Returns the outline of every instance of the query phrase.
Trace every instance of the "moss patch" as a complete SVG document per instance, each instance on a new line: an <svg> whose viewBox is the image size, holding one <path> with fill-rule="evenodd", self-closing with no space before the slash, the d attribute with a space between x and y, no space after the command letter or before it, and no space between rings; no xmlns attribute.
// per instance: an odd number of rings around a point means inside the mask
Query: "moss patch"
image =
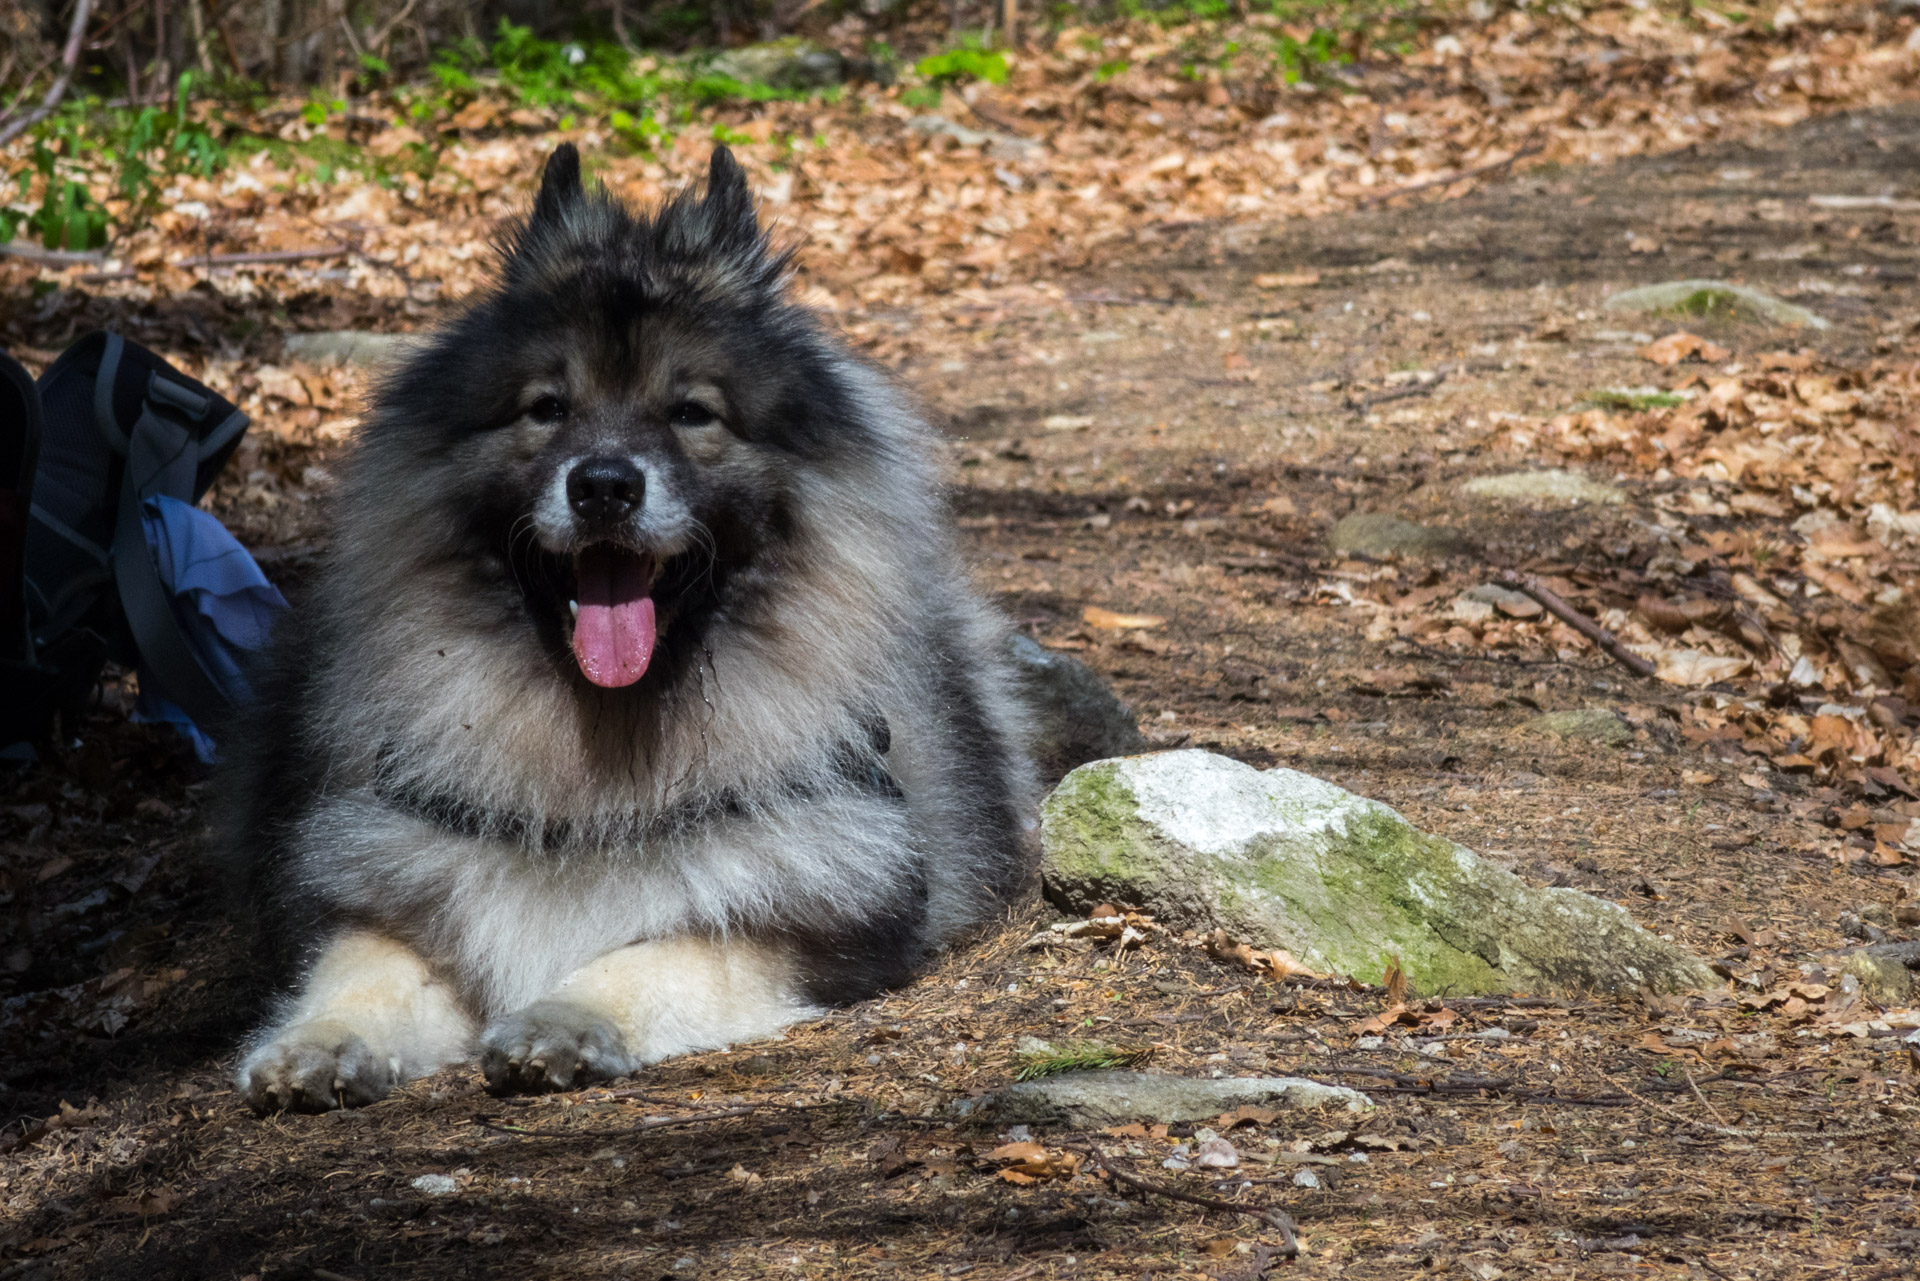
<svg viewBox="0 0 1920 1281"><path fill-rule="evenodd" d="M1378 983L1398 955L1416 992L1423 994L1672 990L1712 984L1712 975L1696 958L1640 928L1616 905L1571 891L1536 889L1453 842L1418 830L1395 811L1289 770L1267 771L1191 750L1096 763L1076 770L1048 800L1044 814L1045 879L1054 901L1078 911L1104 900L1140 907L1181 928L1220 928L1258 947L1283 947L1310 965Z"/></svg>

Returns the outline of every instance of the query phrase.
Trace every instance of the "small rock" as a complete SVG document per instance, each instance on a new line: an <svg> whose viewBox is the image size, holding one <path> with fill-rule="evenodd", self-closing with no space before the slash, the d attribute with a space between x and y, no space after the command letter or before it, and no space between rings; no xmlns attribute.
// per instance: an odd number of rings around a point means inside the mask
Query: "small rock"
<svg viewBox="0 0 1920 1281"><path fill-rule="evenodd" d="M795 91L822 88L842 83L848 76L847 61L838 53L798 37L780 39L729 50L714 58L709 67L712 72L746 84L763 84L774 88Z"/></svg>
<svg viewBox="0 0 1920 1281"><path fill-rule="evenodd" d="M1338 522L1329 534L1329 546L1337 552L1376 556L1444 557L1462 550L1466 541L1452 531L1427 527L1388 513L1352 513Z"/></svg>
<svg viewBox="0 0 1920 1281"><path fill-rule="evenodd" d="M428 1196L435 1197L450 1195L457 1191L457 1182L453 1177L443 1174L423 1174L410 1181L410 1187Z"/></svg>
<svg viewBox="0 0 1920 1281"><path fill-rule="evenodd" d="M1149 1073L1105 1071L1074 1073L1008 1086L980 1102L996 1121L1095 1128L1141 1121L1176 1123L1211 1119L1242 1106L1312 1108L1333 1105L1359 1112L1373 1106L1367 1096L1349 1088L1286 1077L1196 1079Z"/></svg>
<svg viewBox="0 0 1920 1281"><path fill-rule="evenodd" d="M906 123L909 129L926 137L948 136L953 138L962 146L982 146L989 155L1011 160L1025 160L1039 155L1045 149L1033 140L1002 132L976 130L955 123L940 115L918 115L910 118ZM1082 335L1082 341L1093 341L1092 335Z"/></svg>
<svg viewBox="0 0 1920 1281"><path fill-rule="evenodd" d="M1322 1187L1322 1182L1315 1172L1310 1168L1303 1167L1296 1172L1292 1180L1295 1186L1306 1189L1318 1189Z"/></svg>
<svg viewBox="0 0 1920 1281"><path fill-rule="evenodd" d="M333 363L365 367L379 366L399 357L423 342L420 336L353 330L307 333L290 333L283 337L283 358L316 364Z"/></svg>
<svg viewBox="0 0 1920 1281"><path fill-rule="evenodd" d="M1237 1150L1227 1139L1216 1136L1200 1142L1197 1148L1194 1163L1200 1167L1229 1169L1238 1167L1240 1162Z"/></svg>
<svg viewBox="0 0 1920 1281"><path fill-rule="evenodd" d="M1046 649L1024 634L1014 633L1008 647L1036 728L1032 752L1049 783L1087 761L1135 754L1150 749L1132 713L1097 672L1070 655Z"/></svg>
<svg viewBox="0 0 1920 1281"><path fill-rule="evenodd" d="M1471 479L1461 486L1461 492L1475 496L1499 499L1542 499L1573 504L1621 504L1628 496L1623 490L1591 480L1577 473L1555 469L1551 470L1508 473Z"/></svg>
<svg viewBox="0 0 1920 1281"><path fill-rule="evenodd" d="M1536 600L1524 593L1494 584L1483 584L1470 589L1462 595L1467 600L1481 602L1512 618L1525 619L1536 617L1544 612L1543 607Z"/></svg>
<svg viewBox="0 0 1920 1281"><path fill-rule="evenodd" d="M1579 739L1620 746L1633 740L1633 730L1616 713L1602 708L1585 708L1548 712L1528 722L1523 728L1532 733L1564 739Z"/></svg>
<svg viewBox="0 0 1920 1281"><path fill-rule="evenodd" d="M1023 1035L1016 1039L1014 1047L1016 1054L1023 1056L1047 1056L1055 1053L1055 1046L1049 1041L1030 1035Z"/></svg>
<svg viewBox="0 0 1920 1281"><path fill-rule="evenodd" d="M1700 959L1636 925L1621 906L1569 889L1536 889L1462 846L1418 830L1392 809L1286 768L1264 771L1207 751L1187 750L1097 762L1074 770L1042 805L1043 878L1048 896L1069 910L1084 911L1101 902L1135 903L1175 929L1222 930L1257 949L1284 949L1309 968L1380 983L1395 955L1417 991L1462 994L1676 991L1716 987L1719 981Z"/></svg>
<svg viewBox="0 0 1920 1281"><path fill-rule="evenodd" d="M1782 301L1754 288L1713 280L1694 279L1667 282L1626 290L1608 297L1603 304L1609 310L1645 313L1673 312L1695 315L1721 310L1745 313L1748 317L1786 326L1803 326L1817 330L1830 328L1829 322L1805 309Z"/></svg>
<svg viewBox="0 0 1920 1281"><path fill-rule="evenodd" d="M1869 943L1878 943L1886 941L1889 937L1886 931L1855 912L1843 911L1838 918L1837 926L1844 937L1856 939Z"/></svg>
<svg viewBox="0 0 1920 1281"><path fill-rule="evenodd" d="M1453 601L1450 610L1450 615L1454 620L1471 625L1484 624L1492 619L1496 611L1491 603L1474 598L1470 593L1463 593Z"/></svg>
<svg viewBox="0 0 1920 1281"><path fill-rule="evenodd" d="M1859 979L1862 992L1884 1006L1905 1007L1912 998L1914 986L1912 973L1900 955L1890 950L1902 946L1895 943L1886 953L1871 947L1854 952L1846 960L1842 971Z"/></svg>

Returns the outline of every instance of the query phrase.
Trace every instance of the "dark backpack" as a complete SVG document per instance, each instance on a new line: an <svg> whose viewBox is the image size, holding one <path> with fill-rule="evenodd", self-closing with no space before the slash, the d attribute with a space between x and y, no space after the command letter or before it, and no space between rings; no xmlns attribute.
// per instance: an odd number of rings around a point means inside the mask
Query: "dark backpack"
<svg viewBox="0 0 1920 1281"><path fill-rule="evenodd" d="M16 485L0 494L0 745L45 740L59 717L71 734L107 661L138 667L201 726L220 722L234 698L203 661L183 630L142 528L142 502L160 496L196 504L236 448L249 421L234 405L139 345L112 333L95 332L76 342L23 391L24 371L3 356L0 412L0 485ZM17 433L26 457L10 472L7 441ZM6 560L17 539L22 555Z"/></svg>

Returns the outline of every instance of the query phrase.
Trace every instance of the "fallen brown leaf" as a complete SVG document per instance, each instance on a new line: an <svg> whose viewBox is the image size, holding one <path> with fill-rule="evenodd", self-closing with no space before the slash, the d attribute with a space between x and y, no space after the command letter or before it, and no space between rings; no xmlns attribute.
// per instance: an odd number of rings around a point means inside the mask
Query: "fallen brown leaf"
<svg viewBox="0 0 1920 1281"><path fill-rule="evenodd" d="M1731 354L1728 350L1690 333L1676 332L1653 342L1639 350L1640 356L1662 366L1672 366L1693 357L1710 364L1724 360Z"/></svg>
<svg viewBox="0 0 1920 1281"><path fill-rule="evenodd" d="M1083 608L1083 621L1093 627L1110 630L1146 630L1160 627L1167 621L1164 617L1146 614L1121 613L1094 606Z"/></svg>

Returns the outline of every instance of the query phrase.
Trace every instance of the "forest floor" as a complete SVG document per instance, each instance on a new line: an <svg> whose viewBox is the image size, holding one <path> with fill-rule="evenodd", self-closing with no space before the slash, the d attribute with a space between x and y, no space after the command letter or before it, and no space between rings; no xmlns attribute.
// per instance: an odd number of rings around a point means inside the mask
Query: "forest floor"
<svg viewBox="0 0 1920 1281"><path fill-rule="evenodd" d="M0 1278L819 1277L1455 1276L1912 1277L1920 1254L1920 1020L1852 991L1825 958L1871 932L1913 937L1915 874L1911 619L1914 391L1920 292L1920 107L1851 110L1610 166L1532 168L1454 200L1413 198L1307 220L1166 225L1039 284L866 302L841 319L852 340L896 369L952 433L957 510L983 587L1020 626L1109 676L1154 740L1322 775L1543 882L1600 894L1724 968L1725 991L1681 998L1432 1003L1381 1030L1379 989L1270 981L1172 936L1120 955L1104 945L1027 945L1053 913L1039 902L906 989L755 1045L674 1060L614 1086L537 1099L492 1099L472 1069L438 1073L363 1111L256 1119L236 1101L227 1072L260 999L216 887L195 862L204 774L173 741L124 721L125 687L113 686L75 753L9 782L1 809L13 923L0 984ZM296 384L265 411L215 504L295 591L323 529L314 516L353 372L272 361L284 313L211 288L147 300L78 285L10 321L10 344L48 352L76 328L111 322L169 351L248 316L249 390ZM1191 1130L1032 1136L1055 1155L1005 1179L1004 1134L955 1116L951 1105L1009 1080L1020 1036L1087 1036L1152 1051L1149 1070L1197 1075L1294 1074L1366 1090L1372 1111L1231 1118L1235 1170L1168 1169ZM1604 311L1617 288L1684 277L1734 278L1817 311L1832 327L1782 329L1739 311L1673 318ZM1488 585L1509 567L1538 576L1661 662L1664 679L1642 678ZM1262 1222L1117 1185L1065 1154L1071 1140L1158 1186L1287 1211L1300 1227L1297 1259ZM1619 493L1607 501L1503 500L1463 491L1466 480L1567 465ZM1331 530L1353 512L1390 513L1428 529L1426 551L1333 551ZM1724 350L1666 365L1641 353L1678 328ZM393 297L352 318L407 329L432 313ZM1163 618L1159 626L1107 629L1088 607Z"/></svg>

